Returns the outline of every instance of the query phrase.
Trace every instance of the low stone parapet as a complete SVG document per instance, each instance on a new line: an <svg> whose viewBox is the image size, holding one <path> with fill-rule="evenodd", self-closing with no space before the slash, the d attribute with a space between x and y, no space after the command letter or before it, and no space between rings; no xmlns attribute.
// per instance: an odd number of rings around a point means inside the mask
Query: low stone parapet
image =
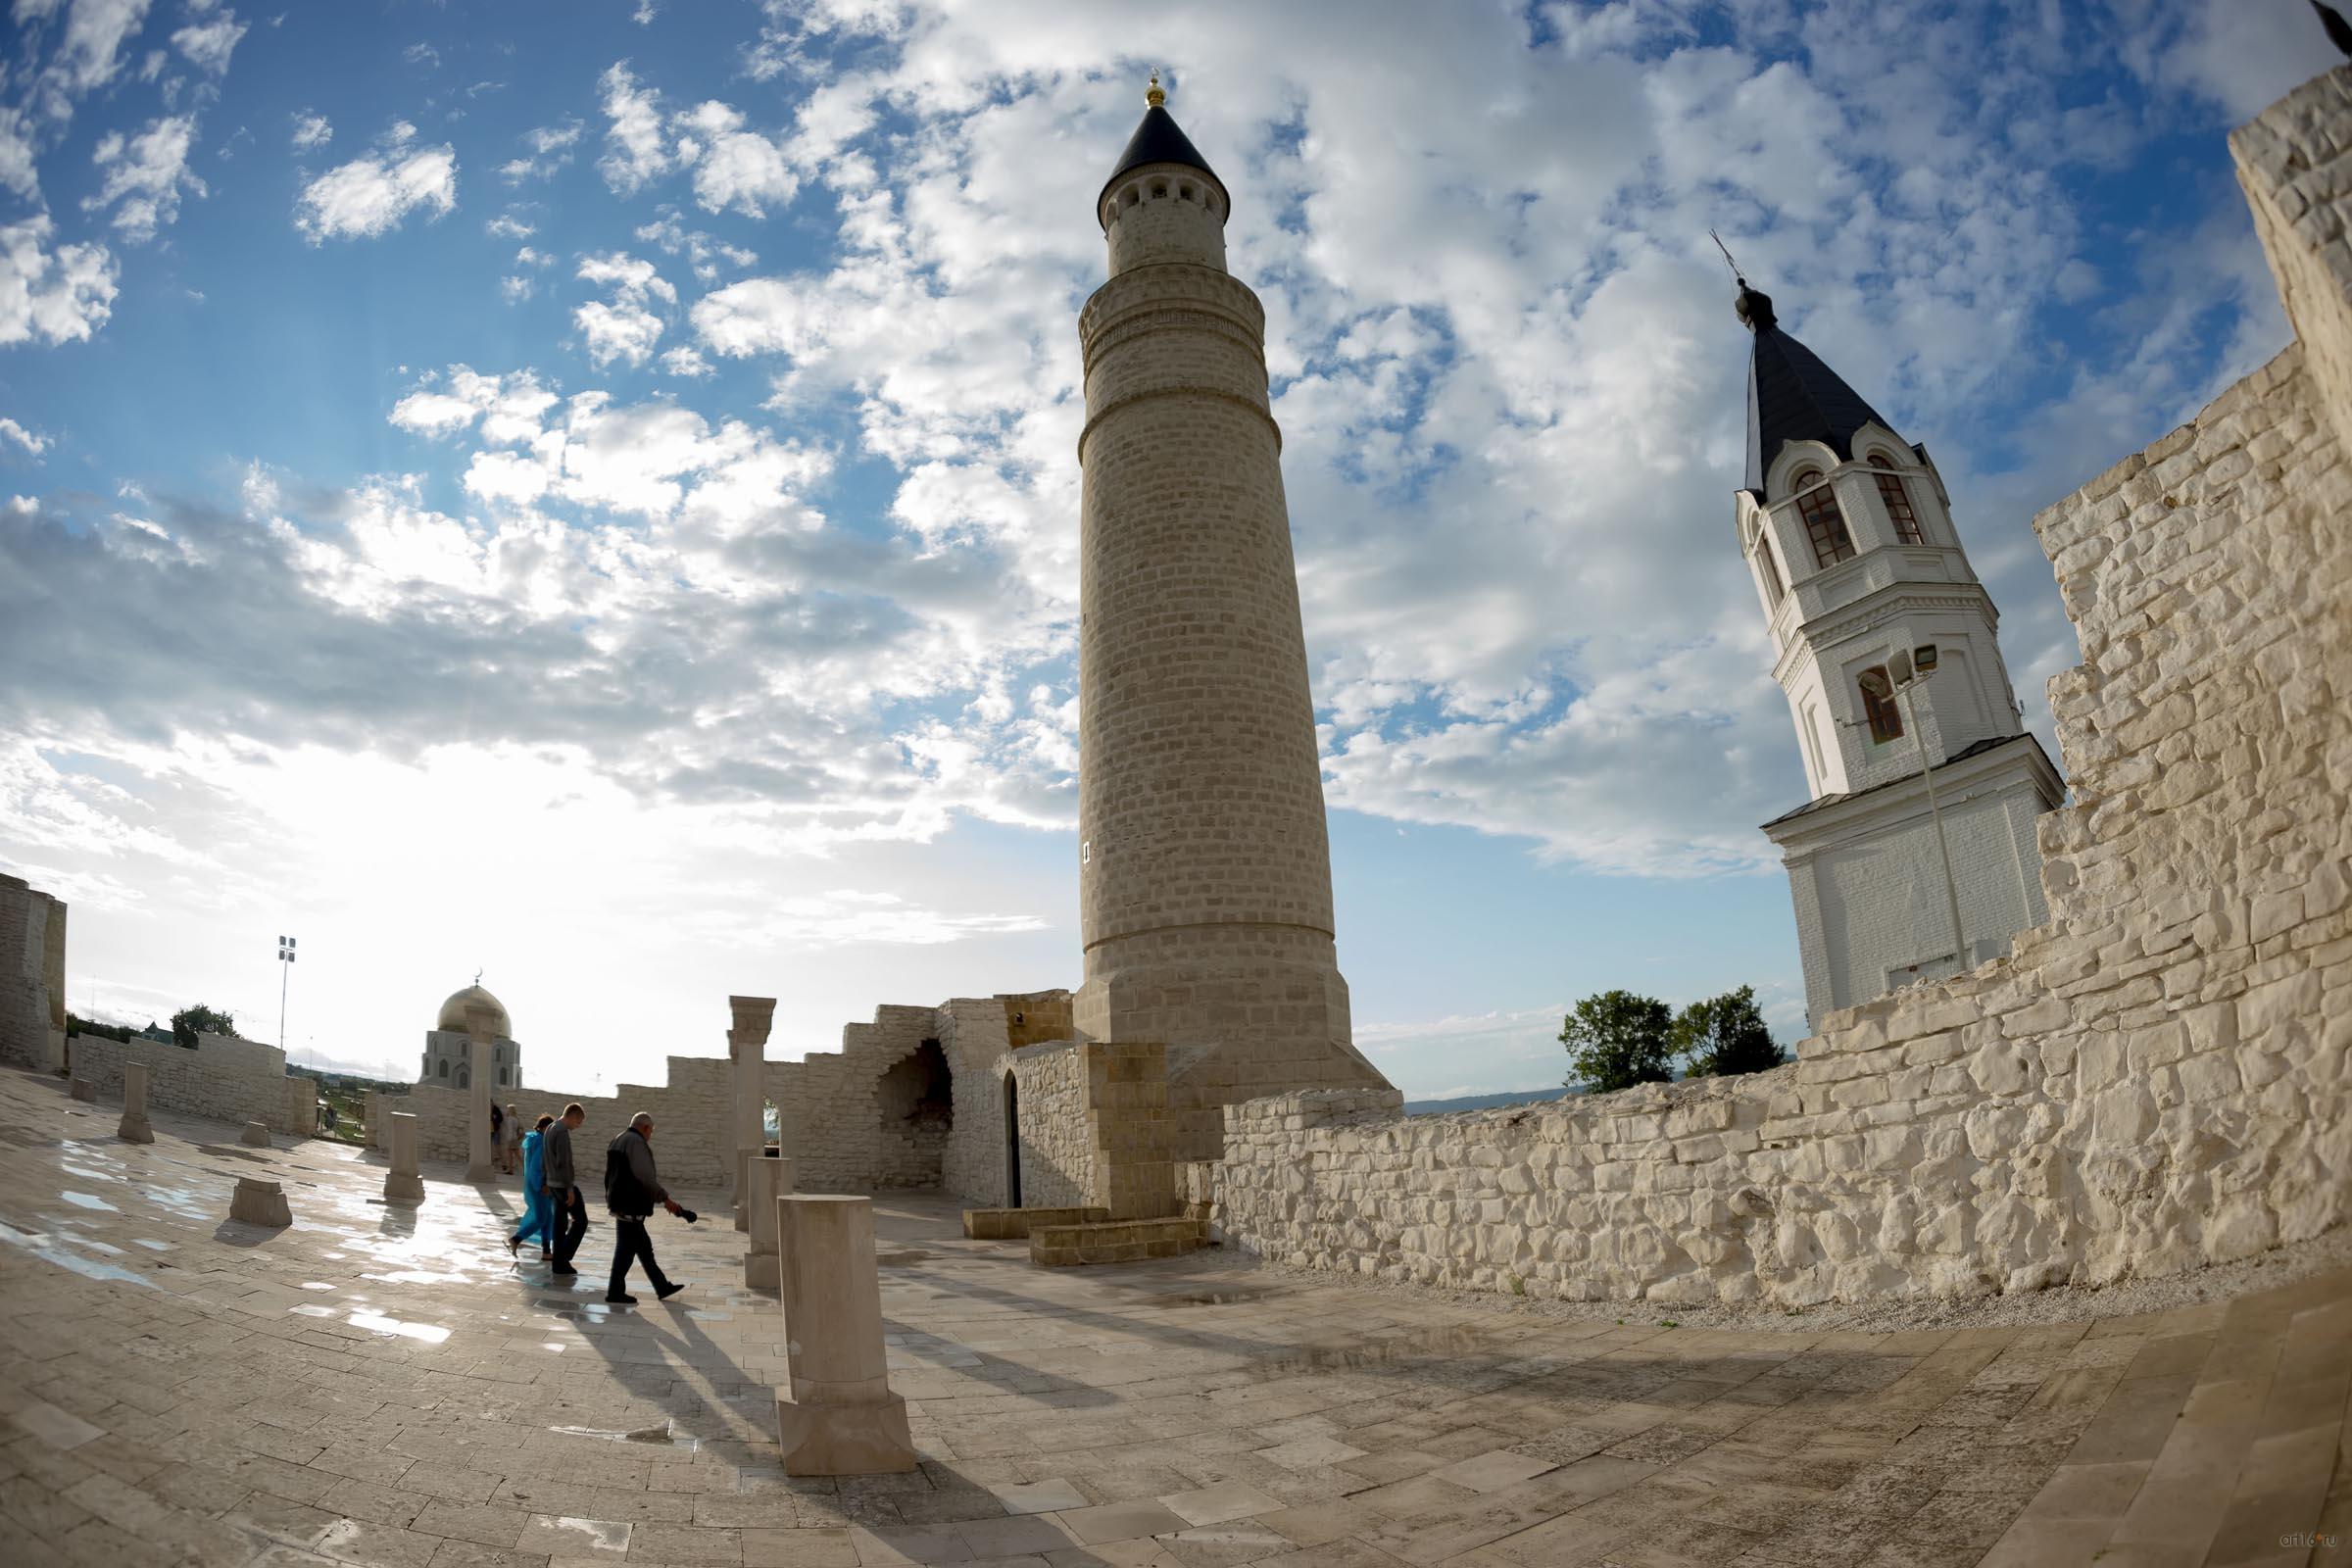
<svg viewBox="0 0 2352 1568"><path fill-rule="evenodd" d="M1206 1225L1190 1216L1102 1223L1032 1225L1029 1234L1031 1263L1044 1267L1127 1262L1179 1255L1201 1248L1206 1242Z"/></svg>
<svg viewBox="0 0 2352 1568"><path fill-rule="evenodd" d="M965 1209L962 1214L963 1235L968 1239L997 1240L1028 1239L1037 1225L1069 1226L1106 1222L1111 1218L1107 1207L1063 1206L1057 1207Z"/></svg>

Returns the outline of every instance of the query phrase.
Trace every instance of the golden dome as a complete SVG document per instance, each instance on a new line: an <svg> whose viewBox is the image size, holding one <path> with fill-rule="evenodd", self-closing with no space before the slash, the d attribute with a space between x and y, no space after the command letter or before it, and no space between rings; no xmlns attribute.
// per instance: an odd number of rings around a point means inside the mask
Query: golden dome
<svg viewBox="0 0 2352 1568"><path fill-rule="evenodd" d="M511 1022L507 1010L497 998L478 985L473 985L453 994L440 1006L436 1030L464 1033L468 1030L466 1011L469 1004L488 1006L495 1014L492 1030L493 1038L512 1038Z"/></svg>

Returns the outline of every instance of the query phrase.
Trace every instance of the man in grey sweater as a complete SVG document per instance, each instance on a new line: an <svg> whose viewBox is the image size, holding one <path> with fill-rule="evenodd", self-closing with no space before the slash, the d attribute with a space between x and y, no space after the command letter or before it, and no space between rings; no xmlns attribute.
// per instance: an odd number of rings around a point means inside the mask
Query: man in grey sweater
<svg viewBox="0 0 2352 1568"><path fill-rule="evenodd" d="M608 1149L606 1182L608 1205L614 1218L614 1254L607 1300L616 1304L634 1304L635 1298L625 1292L625 1277L633 1261L641 1259L649 1282L655 1286L658 1298L665 1299L686 1288L683 1283L666 1280L656 1259L645 1225L657 1204L676 1216L684 1212L660 1184L650 1143L655 1124L650 1114L640 1111Z"/></svg>
<svg viewBox="0 0 2352 1568"><path fill-rule="evenodd" d="M562 1117L549 1126L542 1138L543 1187L558 1224L551 1273L559 1277L577 1275L571 1262L588 1226L585 1203L576 1184L571 1132L584 1122L584 1106L574 1102L567 1104Z"/></svg>

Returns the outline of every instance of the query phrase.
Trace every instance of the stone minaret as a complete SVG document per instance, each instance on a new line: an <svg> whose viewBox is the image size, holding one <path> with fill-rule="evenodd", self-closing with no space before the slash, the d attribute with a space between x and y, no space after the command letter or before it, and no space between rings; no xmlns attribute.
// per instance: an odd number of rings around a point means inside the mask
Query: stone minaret
<svg viewBox="0 0 2352 1568"><path fill-rule="evenodd" d="M1337 968L1325 816L1293 554L1263 351L1263 307L1224 267L1228 191L1169 115L1154 74L1146 115L1098 199L1110 274L1080 315L1088 418L1083 432L1080 868L1085 978L1075 1002L1075 1027L1092 1040L1166 1043L1180 1159L1215 1137L1218 1104L1295 1088L1385 1084L1351 1045L1348 990Z"/></svg>
<svg viewBox="0 0 2352 1568"><path fill-rule="evenodd" d="M1907 443L1853 389L1780 325L1771 299L1740 280L1737 313L1752 333L1745 487L1736 497L1737 531L1774 639L1776 677L1790 704L1812 801L1766 825L1789 872L1812 1023L1915 979L1972 967L2006 951L2013 934L2047 918L2034 818L2061 803L2063 782L2023 722L1996 640L1997 611L1968 563L1937 469L1923 446ZM1867 693L1861 676L1886 669L1894 653L1934 644L1938 667L1897 705ZM1957 949L1922 760L1933 768L1962 927Z"/></svg>

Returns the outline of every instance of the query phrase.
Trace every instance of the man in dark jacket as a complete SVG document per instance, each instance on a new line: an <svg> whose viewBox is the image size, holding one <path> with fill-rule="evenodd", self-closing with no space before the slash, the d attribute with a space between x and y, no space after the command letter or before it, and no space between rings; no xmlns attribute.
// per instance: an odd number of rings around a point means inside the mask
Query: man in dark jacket
<svg viewBox="0 0 2352 1568"><path fill-rule="evenodd" d="M571 1132L584 1122L585 1110L577 1102L567 1104L562 1117L547 1128L542 1140L543 1184L557 1227L551 1274L570 1277L578 1272L571 1263L588 1225L584 1200L576 1184Z"/></svg>
<svg viewBox="0 0 2352 1568"><path fill-rule="evenodd" d="M676 1216L683 1212L660 1184L649 1141L655 1125L649 1113L639 1112L608 1149L606 1180L607 1202L615 1222L614 1257L606 1300L618 1304L634 1304L636 1298L625 1293L625 1277L632 1262L641 1258L647 1278L655 1287L658 1298L666 1299L685 1288L684 1283L668 1281L659 1268L645 1225L657 1204Z"/></svg>

